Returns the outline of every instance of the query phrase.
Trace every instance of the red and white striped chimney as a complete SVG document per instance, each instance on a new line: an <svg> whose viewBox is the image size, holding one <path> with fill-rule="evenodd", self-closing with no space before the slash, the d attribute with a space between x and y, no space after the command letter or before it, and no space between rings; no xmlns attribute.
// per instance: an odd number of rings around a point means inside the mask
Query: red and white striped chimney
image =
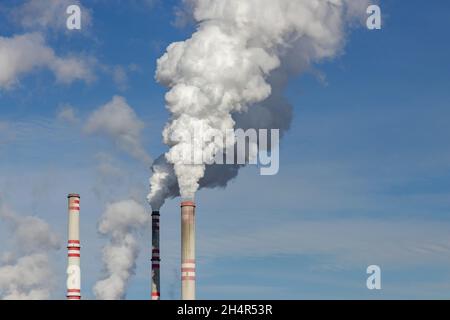
<svg viewBox="0 0 450 320"><path fill-rule="evenodd" d="M181 205L181 272L182 286L181 290L182 296L182 300L195 300L195 281L196 277L195 248L195 203L191 201L183 201Z"/></svg>
<svg viewBox="0 0 450 320"><path fill-rule="evenodd" d="M151 296L152 300L160 300L160 243L159 245L160 239L159 233L160 231L160 215L159 211L153 211L152 214L152 260L151 258L152 264L152 275L151 280L152 278L151 289Z"/></svg>
<svg viewBox="0 0 450 320"><path fill-rule="evenodd" d="M67 282L67 300L81 300L81 287L80 264L80 246L79 225L80 203L80 196L77 194L68 194L68 247L67 245L68 252Z"/></svg>

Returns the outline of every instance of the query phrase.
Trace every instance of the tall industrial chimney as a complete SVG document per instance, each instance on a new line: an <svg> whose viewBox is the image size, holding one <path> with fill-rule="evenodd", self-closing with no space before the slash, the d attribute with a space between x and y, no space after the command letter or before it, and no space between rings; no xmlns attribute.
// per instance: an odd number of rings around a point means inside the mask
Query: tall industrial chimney
<svg viewBox="0 0 450 320"><path fill-rule="evenodd" d="M67 245L68 252L67 284L67 300L81 300L81 294L80 257L80 246L79 225L80 203L80 196L77 194L68 194L68 247Z"/></svg>
<svg viewBox="0 0 450 320"><path fill-rule="evenodd" d="M159 246L160 238L159 234L160 226L159 227L160 219L160 215L159 211L153 211L152 214L152 260L151 258L152 264L152 275L151 292L151 296L152 300L160 300L160 244Z"/></svg>
<svg viewBox="0 0 450 320"><path fill-rule="evenodd" d="M182 300L195 300L195 267L196 269L195 257L195 203L191 201L183 201L181 204L181 265L182 291L181 289L182 296Z"/></svg>

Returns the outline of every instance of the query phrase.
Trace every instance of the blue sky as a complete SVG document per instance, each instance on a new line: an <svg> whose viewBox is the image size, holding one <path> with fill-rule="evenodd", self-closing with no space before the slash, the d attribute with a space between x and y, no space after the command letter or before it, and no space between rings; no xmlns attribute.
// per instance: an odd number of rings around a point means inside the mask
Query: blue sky
<svg viewBox="0 0 450 320"><path fill-rule="evenodd" d="M291 129L281 143L280 174L268 177L260 176L256 168L248 167L225 189L201 190L197 197L198 299L313 299L448 298L450 293L450 141L449 110L450 92L450 44L448 40L450 5L447 1L437 0L432 4L422 1L388 1L381 1L383 28L377 32L357 27L349 34L344 54L314 66L316 70L292 79L285 93L295 112ZM193 26L175 27L174 14L178 1L132 1L81 1L90 10L91 24L84 32L60 32L50 29L44 31L47 45L59 56L74 54L95 58L94 80L59 83L47 68L34 69L20 76L12 88L0 88L0 175L0 194L3 201L20 214L37 216L45 220L64 240L66 229L66 193L78 191L82 196L82 259L83 295L93 299L92 286L102 275L101 248L107 240L97 233L97 224L107 202L133 195L144 203L150 172L146 165L130 156L105 137L85 134L83 127L92 111L109 102L116 95L123 96L145 125L141 142L148 154L155 157L166 150L161 141L161 131L168 117L164 104L165 89L154 81L156 60L170 43L188 38ZM179 198L166 202L161 213L162 299L179 298ZM128 299L145 299L149 296L150 234L147 229L139 235L141 253L127 290ZM28 32L11 18L11 12L23 1L3 1L0 7L0 37L10 37ZM51 254L57 283L51 298L60 299L64 297L66 255L64 249ZM366 267L373 263L382 267L382 291L369 291L366 287ZM124 174L105 178L98 171L100 152ZM64 105L75 109L76 122L57 118ZM127 81L113 81L113 68L126 69ZM11 248L7 227L0 224L0 238ZM316 77L319 73L325 76L325 82Z"/></svg>

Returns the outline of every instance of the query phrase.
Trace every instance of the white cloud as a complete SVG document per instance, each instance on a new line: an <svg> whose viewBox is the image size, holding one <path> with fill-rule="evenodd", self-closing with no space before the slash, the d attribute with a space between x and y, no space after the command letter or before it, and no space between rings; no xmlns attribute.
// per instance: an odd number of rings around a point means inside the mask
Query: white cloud
<svg viewBox="0 0 450 320"><path fill-rule="evenodd" d="M122 66L118 66L114 67L112 72L114 83L118 86L119 90L124 91L127 89L128 85L128 79L127 70Z"/></svg>
<svg viewBox="0 0 450 320"><path fill-rule="evenodd" d="M0 292L4 292L7 293L0 297L5 300L41 300L48 299L50 295L50 288L43 286L53 275L49 266L48 256L45 254L32 254L18 259L17 264L0 266Z"/></svg>
<svg viewBox="0 0 450 320"><path fill-rule="evenodd" d="M3 264L0 264L0 299L49 299L53 283L52 279L53 273L48 255L50 251L59 249L60 239L51 230L49 225L44 221L36 217L30 216L21 216L17 214L5 205L0 203L0 219L10 227L11 239L16 247L15 253L22 255L16 260L13 255L4 254Z"/></svg>
<svg viewBox="0 0 450 320"><path fill-rule="evenodd" d="M60 57L56 55L52 48L47 45L42 34L38 33L28 33L21 35L16 35L12 37L0 37L0 70L3 70L0 74L0 88L4 88L8 89L17 84L19 77L36 69L41 68L46 68L51 70L54 74L58 82L65 83L70 83L76 80L83 80L90 83L94 78L91 69L91 65L93 62L83 58L77 57Z"/></svg>
<svg viewBox="0 0 450 320"><path fill-rule="evenodd" d="M92 23L92 19L90 10L83 6L81 4L79 0L41 0L37 1L33 0L28 0L12 11L12 19L18 24L25 29L34 30L45 30L49 29L67 32L66 23L68 16L66 12L67 7L71 5L76 5L80 6L81 12L82 30L88 28Z"/></svg>
<svg viewBox="0 0 450 320"><path fill-rule="evenodd" d="M120 96L114 96L112 100L92 113L87 122L84 130L89 134L99 133L107 136L116 143L117 146L135 158L147 164L151 161L149 156L141 145L141 132L144 128L144 124L137 116L133 109L128 104L124 98Z"/></svg>
<svg viewBox="0 0 450 320"><path fill-rule="evenodd" d="M49 64L49 68L52 70L56 77L58 82L68 84L76 80L83 80L87 82L91 82L94 78L91 70L91 66L95 64L95 59L91 58L80 57L74 56L70 56L62 58L56 57Z"/></svg>
<svg viewBox="0 0 450 320"><path fill-rule="evenodd" d="M122 91L126 91L129 87L129 82L130 74L133 73L140 72L141 70L139 66L133 63L127 65L113 65L115 66L101 65L100 68L105 74L112 79L118 90Z"/></svg>
<svg viewBox="0 0 450 320"><path fill-rule="evenodd" d="M195 24L195 20L193 16L193 1L189 0L183 0L179 5L175 6L174 11L175 18L173 22L172 23L175 27L182 28L186 27L188 25L193 25Z"/></svg>
<svg viewBox="0 0 450 320"><path fill-rule="evenodd" d="M60 106L58 113L57 114L57 119L60 121L69 123L73 124L78 122L79 120L76 115L76 113L75 109L71 106L67 104Z"/></svg>
<svg viewBox="0 0 450 320"><path fill-rule="evenodd" d="M21 216L17 214L12 210L3 204L0 203L0 219L9 224L14 235L12 239L21 253L27 254L38 251L47 251L51 249L58 249L60 244L60 239L52 232L50 227L46 222L39 218L32 216Z"/></svg>

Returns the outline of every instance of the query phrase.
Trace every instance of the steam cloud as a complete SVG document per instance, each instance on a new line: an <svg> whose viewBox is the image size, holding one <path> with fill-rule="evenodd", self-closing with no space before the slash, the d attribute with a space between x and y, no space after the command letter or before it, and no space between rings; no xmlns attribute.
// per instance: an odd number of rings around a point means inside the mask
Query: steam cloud
<svg viewBox="0 0 450 320"><path fill-rule="evenodd" d="M48 280L53 277L52 267L49 260L49 253L60 248L60 240L50 229L49 225L41 219L31 216L20 216L4 205L0 203L0 219L9 224L13 242L20 256L17 257L12 254L5 254L3 261L0 261L0 298L7 300L36 300L49 299L53 286L53 282Z"/></svg>
<svg viewBox="0 0 450 320"><path fill-rule="evenodd" d="M94 292L97 299L108 300L115 300L125 298L126 287L129 279L134 273L135 269L135 262L139 253L139 249L135 234L147 221L148 217L143 206L133 200L125 200L108 205L103 215L99 224L99 233L109 236L109 244L103 248L103 260L105 269L108 274L107 278L97 282L94 287Z"/></svg>
<svg viewBox="0 0 450 320"><path fill-rule="evenodd" d="M290 76L303 72L316 62L333 57L340 53L345 41L345 28L348 23L363 15L369 1L335 0L227 0L191 0L185 2L192 8L197 31L186 41L172 43L157 63L156 79L170 89L166 96L166 106L172 115L163 132L163 139L170 149L153 164L149 202L157 210L167 198L180 194L182 198L193 199L197 190L202 187L226 186L227 182L236 177L241 166L227 165L185 164L184 154L204 154L209 155L205 163L234 145L234 141L227 140L228 145L214 138L211 133L218 130L225 135L226 130L235 128L280 129L281 134L289 129L292 118L292 106L283 98L282 93ZM191 141L184 132L189 132L191 136L200 135L202 139Z"/></svg>
<svg viewBox="0 0 450 320"><path fill-rule="evenodd" d="M152 166L153 174L150 180L151 189L147 199L151 205L153 210L159 210L164 203L165 200L168 195L175 195L179 193L175 175L172 165L168 163L164 155L162 155L155 160Z"/></svg>

